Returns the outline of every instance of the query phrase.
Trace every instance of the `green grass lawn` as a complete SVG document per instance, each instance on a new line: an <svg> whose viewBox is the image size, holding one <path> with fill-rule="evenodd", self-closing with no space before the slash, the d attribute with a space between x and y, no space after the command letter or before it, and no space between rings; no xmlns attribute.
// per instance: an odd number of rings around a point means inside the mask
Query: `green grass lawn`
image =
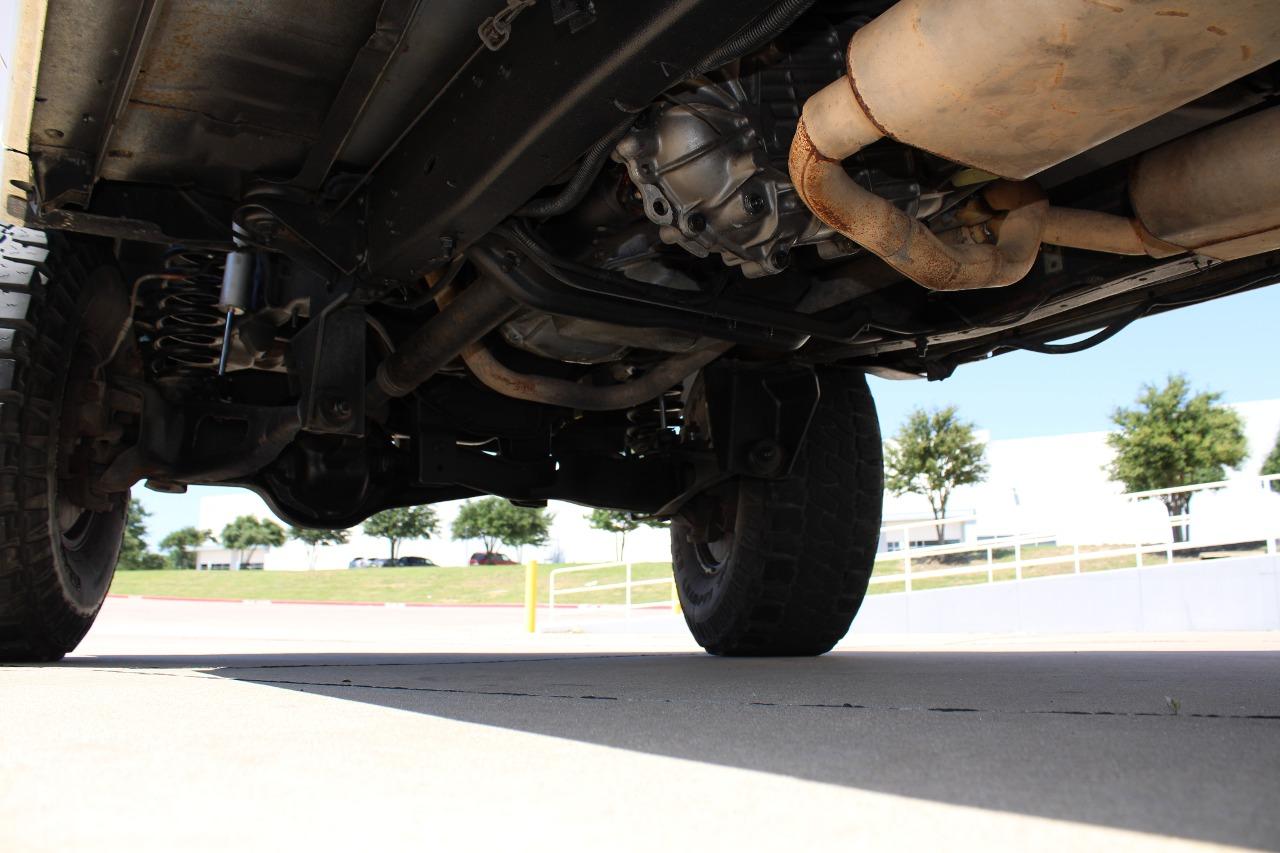
<svg viewBox="0 0 1280 853"><path fill-rule="evenodd" d="M479 566L471 567L408 567L299 572L261 571L118 571L111 587L112 594L244 599L429 603L451 604L524 603L524 566ZM558 588L622 582L625 570L619 567L571 574L558 579ZM623 597L621 589L566 597L562 603L622 603ZM638 563L633 568L633 579L671 578L670 563ZM670 599L670 586L656 585L633 589L633 601L640 603ZM558 566L539 565L539 602L547 602L549 572Z"/></svg>
<svg viewBox="0 0 1280 853"><path fill-rule="evenodd" d="M111 593L208 598L466 604L521 604L524 599L524 566L479 566L469 567L378 568L305 572L123 571L116 574ZM913 580L913 591L987 583L985 552L974 552L912 561L913 571L965 566L977 569L974 573ZM1035 544L1023 548L1024 559L1063 557L1061 561L1023 569L1023 578L1043 577L1074 572L1071 547ZM558 588L606 585L623 581L624 569L618 567L566 574L558 579ZM1088 572L1133 567L1133 556L1090 558L1089 552L1110 549L1110 545L1082 548L1081 569ZM558 604L622 604L623 590L605 590L558 597ZM669 602L672 588L665 583L633 589L633 603ZM1014 580L1013 549L1000 549L993 554L993 576L996 581ZM635 563L633 579L671 579L671 563ZM875 563L875 576L901 573L903 560L887 555ZM548 576L555 565L539 565L538 599L542 604L548 601ZM904 591L903 581L872 584L870 595ZM1166 560L1163 551L1144 555L1145 565L1161 565ZM1203 559L1198 553L1175 554L1175 562L1194 562ZM1260 543L1251 548L1243 546L1232 553L1261 552Z"/></svg>

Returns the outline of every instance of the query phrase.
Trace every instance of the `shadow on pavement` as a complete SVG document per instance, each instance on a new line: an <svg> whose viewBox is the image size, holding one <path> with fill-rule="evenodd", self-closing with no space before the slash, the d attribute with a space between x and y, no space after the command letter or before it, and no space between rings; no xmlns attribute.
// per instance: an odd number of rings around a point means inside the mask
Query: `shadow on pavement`
<svg viewBox="0 0 1280 853"><path fill-rule="evenodd" d="M97 658L68 663L97 668L194 668L216 676L531 733L919 798L1230 844L1274 848L1280 841L1280 652L842 652L815 659L719 659L699 654L495 654L489 655L303 654L196 657ZM672 778L672 796L695 808L698 795Z"/></svg>

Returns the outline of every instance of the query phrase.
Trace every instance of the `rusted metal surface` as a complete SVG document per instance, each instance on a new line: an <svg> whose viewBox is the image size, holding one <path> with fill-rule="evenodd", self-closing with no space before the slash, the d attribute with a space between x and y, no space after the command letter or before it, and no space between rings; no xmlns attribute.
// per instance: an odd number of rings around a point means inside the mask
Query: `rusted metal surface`
<svg viewBox="0 0 1280 853"><path fill-rule="evenodd" d="M1046 244L1124 255L1164 258L1186 252L1185 248L1162 241L1150 234L1136 218L1129 218L1097 211L1050 207L1042 240Z"/></svg>
<svg viewBox="0 0 1280 853"><path fill-rule="evenodd" d="M1154 236L1218 260L1232 260L1280 247L1280 109L1274 107L1167 144L1142 156L1132 174L1130 192L1137 217Z"/></svg>
<svg viewBox="0 0 1280 853"><path fill-rule="evenodd" d="M1280 59L1280 11L1273 0L1109 0L1105 3L1082 0L902 0L855 34L848 47L848 80L869 119L888 135L920 149L1009 178L1026 178L1204 94Z"/></svg>
<svg viewBox="0 0 1280 853"><path fill-rule="evenodd" d="M456 357L466 345L471 344L496 327L519 307L492 280L480 278L451 300L440 300L442 310L400 345L398 350L379 365L377 372L367 391L370 407L375 407L389 398L402 397L410 393Z"/></svg>
<svg viewBox="0 0 1280 853"><path fill-rule="evenodd" d="M641 377L614 385L594 386L561 379L520 373L505 366L481 343L473 343L463 350L463 361L479 380L494 391L513 398L586 411L610 411L628 409L655 398L688 376L713 361L733 346L729 343L718 343L700 351L672 357L656 365Z"/></svg>
<svg viewBox="0 0 1280 853"><path fill-rule="evenodd" d="M884 136L997 175L1023 179L1280 58L1280 15L1269 0L1190 0L1165 10L1137 0L1065 3L1054 0L902 0L852 37L847 54L848 74L807 100L791 151L790 172L799 193L818 217L926 288L948 290L1005 286L1022 278L1035 260L1047 220L1053 223L1052 243L1161 257L1177 251L1122 218L1070 210L1052 215L1042 197L997 202L996 195L1009 196L1013 184L998 185L986 195L991 207L1008 212L999 223L997 243L943 244L922 224L851 180L839 162ZM1150 227L1164 241L1188 245Z"/></svg>
<svg viewBox="0 0 1280 853"><path fill-rule="evenodd" d="M798 128L791 154L791 175L799 193L818 217L916 282L932 290L957 290L1006 286L1025 277L1038 252L1048 203L1030 186L1012 192L998 184L994 198L988 200L998 209L1006 210L997 244L944 244L923 223L856 183L837 160L823 156L814 146L806 129L807 115Z"/></svg>
<svg viewBox="0 0 1280 853"><path fill-rule="evenodd" d="M193 185L224 195L238 193L244 173L278 176L294 175L317 135L346 71L373 28L381 0L187 0L161 3L156 0L50 0L31 131L32 151L49 200L66 193L66 200L84 204L95 176L110 180Z"/></svg>
<svg viewBox="0 0 1280 853"><path fill-rule="evenodd" d="M92 178L96 181L108 152L119 152L113 145L114 134L119 121L131 98L149 42L155 31L165 0L143 0L138 9L130 40L124 54L124 62L121 66L112 91L110 106L105 117L106 124L102 136L102 142L97 151Z"/></svg>
<svg viewBox="0 0 1280 853"><path fill-rule="evenodd" d="M1128 218L1096 211L1050 208L1043 237L1044 243L1103 252L1164 258L1188 251L1219 260L1233 260L1280 248L1280 123L1280 108L1272 108L1186 137L1142 155L1134 166L1129 191L1136 216Z"/></svg>

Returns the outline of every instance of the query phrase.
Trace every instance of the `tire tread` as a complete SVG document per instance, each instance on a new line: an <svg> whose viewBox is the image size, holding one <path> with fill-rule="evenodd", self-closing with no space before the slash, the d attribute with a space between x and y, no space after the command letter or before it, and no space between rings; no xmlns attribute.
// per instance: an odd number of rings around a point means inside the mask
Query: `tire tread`
<svg viewBox="0 0 1280 853"><path fill-rule="evenodd" d="M8 361L7 381L0 384L0 510L0 661L56 661L77 645L92 624L98 608L87 614L69 604L56 571L50 516L49 474L51 441L66 374L76 299L92 262L88 251L56 237L53 244L42 231L0 224L0 328L15 330L12 346L0 353L0 366Z"/></svg>
<svg viewBox="0 0 1280 853"><path fill-rule="evenodd" d="M805 656L826 653L846 634L867 590L878 542L883 496L883 464L878 419L865 377L859 372L829 369L821 374L822 398L790 477L778 481L744 480L739 485L738 540L723 582L728 584L712 614L702 612L682 577L702 569L680 530L673 526L672 541L673 560L687 621L696 640L711 654L766 656L786 655Z"/></svg>

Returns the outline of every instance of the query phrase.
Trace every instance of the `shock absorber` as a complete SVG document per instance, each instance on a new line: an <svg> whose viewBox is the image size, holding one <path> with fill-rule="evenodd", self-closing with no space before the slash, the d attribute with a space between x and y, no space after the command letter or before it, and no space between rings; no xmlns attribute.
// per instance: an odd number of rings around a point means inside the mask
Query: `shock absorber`
<svg viewBox="0 0 1280 853"><path fill-rule="evenodd" d="M233 237L236 248L226 256L221 283L218 306L225 314L221 348L218 363L218 375L224 375L231 346L231 339L235 316L249 309L252 296L253 280L256 258L243 237L247 234L238 223L233 228Z"/></svg>

